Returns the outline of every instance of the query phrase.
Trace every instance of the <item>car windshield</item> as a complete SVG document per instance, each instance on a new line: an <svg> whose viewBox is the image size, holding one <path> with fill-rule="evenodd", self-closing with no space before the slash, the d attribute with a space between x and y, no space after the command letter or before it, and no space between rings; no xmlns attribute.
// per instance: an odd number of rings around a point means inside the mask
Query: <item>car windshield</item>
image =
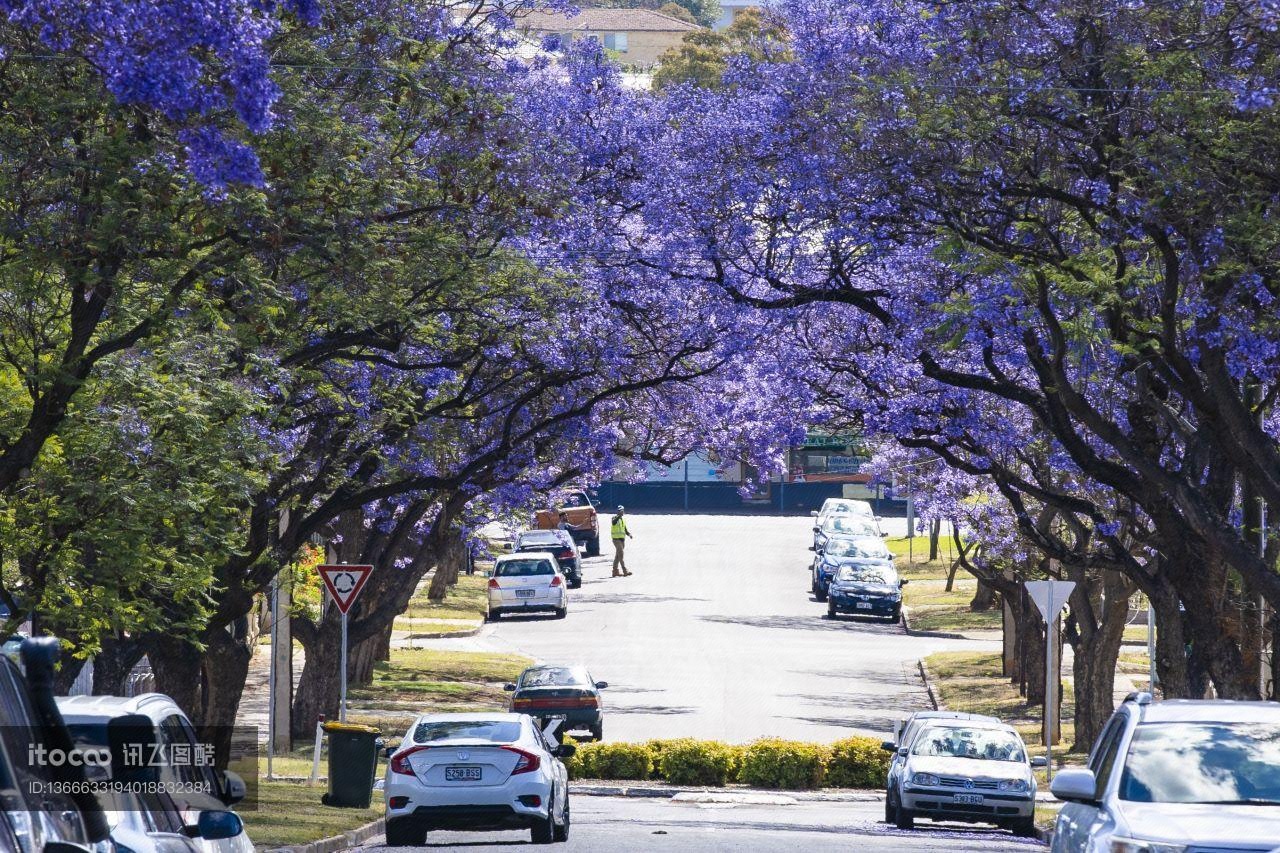
<svg viewBox="0 0 1280 853"><path fill-rule="evenodd" d="M521 730L519 722L500 720L450 720L420 722L415 726L413 737L414 743L421 744L454 740L482 740L494 743L511 743L520 739Z"/></svg>
<svg viewBox="0 0 1280 853"><path fill-rule="evenodd" d="M495 575L506 577L520 577L554 575L554 569L548 561L540 559L516 559L500 562L495 569Z"/></svg>
<svg viewBox="0 0 1280 853"><path fill-rule="evenodd" d="M550 531L539 533L522 534L518 540L521 548L535 545L556 545L561 544L560 538Z"/></svg>
<svg viewBox="0 0 1280 853"><path fill-rule="evenodd" d="M842 557L868 559L891 559L891 554L883 544L874 540L866 540L862 541L849 539L834 540L827 546L826 553L832 557Z"/></svg>
<svg viewBox="0 0 1280 853"><path fill-rule="evenodd" d="M1280 725L1252 723L1180 723L1146 723L1136 729L1120 781L1119 794L1121 800L1147 803L1280 804Z"/></svg>
<svg viewBox="0 0 1280 853"><path fill-rule="evenodd" d="M832 533L838 533L875 536L876 532L870 523L863 519L845 514L833 516L826 521L826 529Z"/></svg>
<svg viewBox="0 0 1280 853"><path fill-rule="evenodd" d="M891 585L897 582L885 569L872 566L848 566L841 569L838 575L838 580L842 581L860 583Z"/></svg>
<svg viewBox="0 0 1280 853"><path fill-rule="evenodd" d="M547 667L527 670L523 673L520 680L520 687L578 686L588 684L589 680L582 671L567 667Z"/></svg>
<svg viewBox="0 0 1280 853"><path fill-rule="evenodd" d="M1001 729L952 727L935 726L925 730L916 738L913 749L914 755L1015 762L1026 761L1023 745L1015 733Z"/></svg>
<svg viewBox="0 0 1280 853"><path fill-rule="evenodd" d="M564 498L561 504L561 508L579 508L589 506L589 502L583 493L571 493Z"/></svg>

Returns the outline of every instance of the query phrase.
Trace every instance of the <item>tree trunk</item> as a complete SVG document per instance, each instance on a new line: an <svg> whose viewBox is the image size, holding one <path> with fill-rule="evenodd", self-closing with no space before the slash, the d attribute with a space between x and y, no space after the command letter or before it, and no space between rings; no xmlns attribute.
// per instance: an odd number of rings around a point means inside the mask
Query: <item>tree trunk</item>
<svg viewBox="0 0 1280 853"><path fill-rule="evenodd" d="M149 635L144 643L155 677L157 690L168 695L194 720L201 705L202 667L202 654L196 646L185 640L165 635Z"/></svg>
<svg viewBox="0 0 1280 853"><path fill-rule="evenodd" d="M942 522L941 519L934 519L930 522L929 533L929 562L937 561L939 554L939 545L941 526ZM954 577L954 571L951 576Z"/></svg>
<svg viewBox="0 0 1280 853"><path fill-rule="evenodd" d="M970 610L973 612L987 612L997 603L997 592L993 587L985 583L979 578L976 594L970 603Z"/></svg>
<svg viewBox="0 0 1280 853"><path fill-rule="evenodd" d="M348 669L349 686L357 686L366 687L372 684L375 663L389 659L391 636L394 622L388 624L381 633L354 645L349 652Z"/></svg>
<svg viewBox="0 0 1280 853"><path fill-rule="evenodd" d="M1030 706L1043 705L1045 698L1045 632L1038 611L1029 601L1024 601L1018 612L1018 628L1019 662L1020 690Z"/></svg>
<svg viewBox="0 0 1280 853"><path fill-rule="evenodd" d="M1073 751L1087 752L1100 734L1114 710L1114 692L1115 672L1128 615L1128 602L1133 590L1132 585L1117 572L1105 571L1101 580L1102 596L1094 597L1099 617L1093 626L1086 625L1084 620L1093 621L1093 617L1082 612L1076 630L1067 630L1067 636L1073 639L1073 669L1075 696L1075 723ZM1078 596L1073 592L1073 621L1077 621L1075 602Z"/></svg>
<svg viewBox="0 0 1280 853"><path fill-rule="evenodd" d="M120 696L124 695L128 678L134 667L142 658L144 653L140 644L124 637L107 635L101 641L101 648L94 658L93 691L95 695L109 695Z"/></svg>
<svg viewBox="0 0 1280 853"><path fill-rule="evenodd" d="M437 558L435 570L427 595L431 601L440 601L444 599L448 588L456 583L461 570L465 567L467 558L466 545L460 537L453 537L445 542Z"/></svg>
<svg viewBox="0 0 1280 853"><path fill-rule="evenodd" d="M293 703L293 737L301 739L312 739L317 718L322 715L329 720L337 720L339 715L341 635L336 609L331 607L317 627L303 617L294 617L291 624L294 635L305 649L305 662Z"/></svg>
<svg viewBox="0 0 1280 853"><path fill-rule="evenodd" d="M1167 699L1174 698L1191 698L1192 694L1180 601L1176 590L1161 573L1157 575L1147 591L1152 611L1155 615L1157 676L1162 696Z"/></svg>
<svg viewBox="0 0 1280 853"><path fill-rule="evenodd" d="M246 684L249 666L254 650L246 637L237 638L224 629L212 632L202 663L204 692L199 718L192 718L205 742L214 744L220 763L230 755L239 704Z"/></svg>

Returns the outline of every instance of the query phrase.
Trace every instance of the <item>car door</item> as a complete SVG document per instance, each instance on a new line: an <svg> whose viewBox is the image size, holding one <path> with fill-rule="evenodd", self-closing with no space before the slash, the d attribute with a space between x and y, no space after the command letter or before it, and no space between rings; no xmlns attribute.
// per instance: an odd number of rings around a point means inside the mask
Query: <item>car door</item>
<svg viewBox="0 0 1280 853"><path fill-rule="evenodd" d="M563 763L557 756L553 738L548 738L535 722L533 727L537 741L547 755L553 769L554 789L553 794L554 798L550 814L560 816L562 823L568 801L568 787L567 771Z"/></svg>
<svg viewBox="0 0 1280 853"><path fill-rule="evenodd" d="M1070 802L1063 804L1056 822L1053 843L1053 853L1089 853L1091 840L1097 833L1107 833L1109 827L1114 825L1114 821L1102 805L1102 800L1115 767L1128 725L1128 716L1122 712L1113 715L1091 752L1087 767L1093 771L1097 779L1096 796L1097 802L1091 803Z"/></svg>

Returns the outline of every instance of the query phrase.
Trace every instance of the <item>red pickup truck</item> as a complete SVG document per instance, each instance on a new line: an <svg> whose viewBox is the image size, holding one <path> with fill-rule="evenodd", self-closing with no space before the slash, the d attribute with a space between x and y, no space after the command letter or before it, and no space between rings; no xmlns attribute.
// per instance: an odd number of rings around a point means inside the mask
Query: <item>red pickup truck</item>
<svg viewBox="0 0 1280 853"><path fill-rule="evenodd" d="M563 493L559 507L543 509L537 512L534 525L535 529L556 529L559 524L559 514L564 513L569 526L569 530L575 542L585 544L585 555L591 557L600 555L599 523L596 508L587 492L581 489L574 489Z"/></svg>

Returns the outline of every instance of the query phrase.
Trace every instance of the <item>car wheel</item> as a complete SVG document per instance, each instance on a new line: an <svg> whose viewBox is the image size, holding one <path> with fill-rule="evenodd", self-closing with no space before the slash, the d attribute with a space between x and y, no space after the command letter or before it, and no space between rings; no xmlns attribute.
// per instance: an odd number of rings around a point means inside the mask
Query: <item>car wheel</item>
<svg viewBox="0 0 1280 853"><path fill-rule="evenodd" d="M590 733L593 740L599 742L603 740L603 723L602 721L589 727Z"/></svg>
<svg viewBox="0 0 1280 853"><path fill-rule="evenodd" d="M888 792L886 792L884 815L884 822L887 824L893 824L895 821L894 809L892 803L892 795Z"/></svg>
<svg viewBox="0 0 1280 853"><path fill-rule="evenodd" d="M838 614L834 601L828 600L827 617L830 619L836 619Z"/></svg>
<svg viewBox="0 0 1280 853"><path fill-rule="evenodd" d="M554 614L556 619L562 619L566 618L567 614L567 607L562 607L556 609Z"/></svg>
<svg viewBox="0 0 1280 853"><path fill-rule="evenodd" d="M497 621L501 613L500 609L495 608L491 608L486 612L485 621L489 622L493 622Z"/></svg>
<svg viewBox="0 0 1280 853"><path fill-rule="evenodd" d="M1033 817L1019 818L1010 823L1009 828L1014 835L1021 838L1031 838L1037 835L1035 823Z"/></svg>
<svg viewBox="0 0 1280 853"><path fill-rule="evenodd" d="M591 557L595 557L600 555L600 542L598 534L597 536L591 538L586 541L586 556Z"/></svg>
<svg viewBox="0 0 1280 853"><path fill-rule="evenodd" d="M898 804L895 809L894 820L895 826L901 830L913 830L915 825L915 815L909 810Z"/></svg>
<svg viewBox="0 0 1280 853"><path fill-rule="evenodd" d="M427 831L414 821L402 818L391 818L386 821L385 838L388 846L419 846L425 843Z"/></svg>
<svg viewBox="0 0 1280 853"><path fill-rule="evenodd" d="M582 580L580 576L572 578L568 581L568 587L571 589L579 589L582 585Z"/></svg>
<svg viewBox="0 0 1280 853"><path fill-rule="evenodd" d="M564 809L562 825L555 827L553 834L555 842L567 842L569 836L571 820L569 800L566 798Z"/></svg>
<svg viewBox="0 0 1280 853"><path fill-rule="evenodd" d="M531 826L531 840L533 844L548 844L552 843L556 840L555 833L554 818L549 807L547 819L535 819ZM551 796L551 802L554 802L554 796Z"/></svg>
<svg viewBox="0 0 1280 853"><path fill-rule="evenodd" d="M901 619L901 607L896 607L892 612L890 619L891 623L898 623Z"/></svg>

